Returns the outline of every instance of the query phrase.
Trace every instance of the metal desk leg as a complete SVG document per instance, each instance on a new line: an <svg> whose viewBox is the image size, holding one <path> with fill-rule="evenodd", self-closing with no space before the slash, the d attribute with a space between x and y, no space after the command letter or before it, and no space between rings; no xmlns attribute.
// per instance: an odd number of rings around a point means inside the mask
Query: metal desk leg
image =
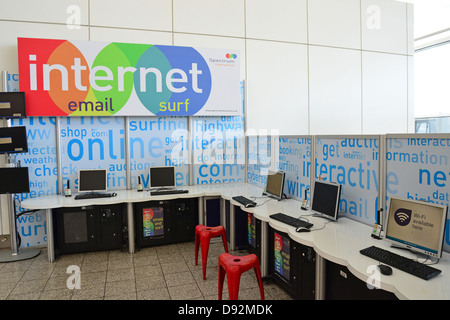
<svg viewBox="0 0 450 320"><path fill-rule="evenodd" d="M261 245L260 249L261 255L261 262L260 260L261 267L261 271L262 277L264 277L268 276L268 226L268 222L262 221L261 222Z"/></svg>
<svg viewBox="0 0 450 320"><path fill-rule="evenodd" d="M206 213L204 211L204 201L205 201L204 197L198 197L198 218L199 224L204 225L205 221L205 217Z"/></svg>
<svg viewBox="0 0 450 320"><path fill-rule="evenodd" d="M316 254L316 272L315 295L315 299L318 300L325 300L325 275L326 277L325 259L319 255Z"/></svg>
<svg viewBox="0 0 450 320"><path fill-rule="evenodd" d="M235 225L235 206L230 203L230 240L230 250L232 250L232 251L236 249L236 244Z"/></svg>
<svg viewBox="0 0 450 320"><path fill-rule="evenodd" d="M129 253L132 254L135 252L135 239L134 220L134 215L133 204L131 203L127 203L127 210L128 230L128 235L129 249Z"/></svg>
<svg viewBox="0 0 450 320"><path fill-rule="evenodd" d="M50 263L54 262L55 258L54 246L53 227L52 209L46 209L46 214L47 234L47 250L48 260Z"/></svg>

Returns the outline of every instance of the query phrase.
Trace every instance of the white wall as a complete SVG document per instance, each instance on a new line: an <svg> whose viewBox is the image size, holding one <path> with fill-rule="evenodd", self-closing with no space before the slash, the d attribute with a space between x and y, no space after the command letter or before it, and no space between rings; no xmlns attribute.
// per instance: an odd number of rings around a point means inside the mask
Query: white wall
<svg viewBox="0 0 450 320"><path fill-rule="evenodd" d="M281 134L337 134L413 132L412 76L413 5L395 0L188 0L133 0L129 1L109 0L22 0L18 1L0 0L0 31L0 69L17 72L17 51L16 40L18 36L33 37L146 43L239 49L243 58L241 74L246 81L247 115L247 129L279 129Z"/></svg>
<svg viewBox="0 0 450 320"><path fill-rule="evenodd" d="M246 85L246 129L278 129L280 134L343 134L413 132L412 75L412 36L413 9L411 4L393 0L146 0L20 0L16 1L0 0L0 70L18 73L17 50L17 37L55 38L73 40L110 41L227 48L240 50L242 59L241 76Z"/></svg>

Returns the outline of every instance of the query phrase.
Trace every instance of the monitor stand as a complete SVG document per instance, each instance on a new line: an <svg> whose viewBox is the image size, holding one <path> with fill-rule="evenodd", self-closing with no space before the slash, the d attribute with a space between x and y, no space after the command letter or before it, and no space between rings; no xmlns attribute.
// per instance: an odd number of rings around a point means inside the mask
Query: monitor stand
<svg viewBox="0 0 450 320"><path fill-rule="evenodd" d="M33 248L18 248L17 241L17 233L16 216L14 204L14 194L7 194L9 212L10 214L10 225L11 247L11 251L5 251L0 252L0 263L19 261L28 259L33 258L40 254L40 250Z"/></svg>

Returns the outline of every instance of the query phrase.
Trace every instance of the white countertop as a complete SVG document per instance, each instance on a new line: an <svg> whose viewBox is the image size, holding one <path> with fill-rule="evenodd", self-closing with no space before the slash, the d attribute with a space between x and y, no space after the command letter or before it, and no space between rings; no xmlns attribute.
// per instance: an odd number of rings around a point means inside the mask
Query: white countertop
<svg viewBox="0 0 450 320"><path fill-rule="evenodd" d="M450 256L447 252L434 267L443 270L441 274L430 280L426 281L394 268L393 274L389 276L381 275L375 267L379 262L359 254L359 250L372 245L378 246L414 259L416 255L404 250L390 248L386 241L373 239L371 235L372 227L345 217L333 222L323 218L311 216L310 210L301 210L299 201L292 199L286 199L279 201L262 196L263 189L254 185L245 183L230 183L228 184L210 184L180 187L180 189L188 189L189 193L158 196L151 196L148 191L124 190L116 191L117 197L83 200L76 200L72 197L66 197L59 195L45 196L23 200L21 204L23 208L32 209L42 209L124 203L132 203L148 201L207 196L217 196L231 201L232 205L240 206L242 210L253 213L256 218L268 223L274 229L286 233L296 242L314 248L317 254L325 259L347 267L354 275L363 281L375 284L383 289L394 293L401 299L421 300L425 299L442 300L450 299ZM296 233L295 228L269 218L270 214L281 212L296 217L302 216L314 224L310 232ZM239 195L249 198L254 196L258 206L251 208L246 208L231 199Z"/></svg>

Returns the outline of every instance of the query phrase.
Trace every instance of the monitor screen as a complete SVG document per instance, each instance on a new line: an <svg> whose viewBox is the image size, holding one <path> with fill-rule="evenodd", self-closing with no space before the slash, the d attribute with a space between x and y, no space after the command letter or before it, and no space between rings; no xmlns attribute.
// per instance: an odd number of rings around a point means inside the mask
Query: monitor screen
<svg viewBox="0 0 450 320"><path fill-rule="evenodd" d="M321 181L315 181L314 186L311 209L317 214L324 217L333 220L338 220L339 207L341 191L341 185L336 183Z"/></svg>
<svg viewBox="0 0 450 320"><path fill-rule="evenodd" d="M24 92L0 92L0 118L18 118L25 117L26 115L25 96Z"/></svg>
<svg viewBox="0 0 450 320"><path fill-rule="evenodd" d="M161 188L166 187L168 188L175 187L175 169L172 165L167 167L154 167L150 168L150 187L153 188Z"/></svg>
<svg viewBox="0 0 450 320"><path fill-rule="evenodd" d="M0 153L17 153L28 152L27 138L26 127L24 126L19 126L17 127L6 127L0 128Z"/></svg>
<svg viewBox="0 0 450 320"><path fill-rule="evenodd" d="M26 193L30 193L28 167L5 167L0 169L0 194L5 194ZM7 183L4 182L7 181Z"/></svg>
<svg viewBox="0 0 450 320"><path fill-rule="evenodd" d="M272 171L269 170L267 177L267 180L265 189L263 194L277 199L279 200L282 199L283 193L284 183L285 177L285 173L281 171L276 172Z"/></svg>
<svg viewBox="0 0 450 320"><path fill-rule="evenodd" d="M440 258L442 255L442 250L448 207L427 202L408 199L403 199L391 197L389 201L389 205L385 227L385 239L388 241L409 249L418 252L434 257Z"/></svg>
<svg viewBox="0 0 450 320"><path fill-rule="evenodd" d="M78 191L81 192L107 191L107 175L105 169L84 169L79 171L78 184Z"/></svg>

